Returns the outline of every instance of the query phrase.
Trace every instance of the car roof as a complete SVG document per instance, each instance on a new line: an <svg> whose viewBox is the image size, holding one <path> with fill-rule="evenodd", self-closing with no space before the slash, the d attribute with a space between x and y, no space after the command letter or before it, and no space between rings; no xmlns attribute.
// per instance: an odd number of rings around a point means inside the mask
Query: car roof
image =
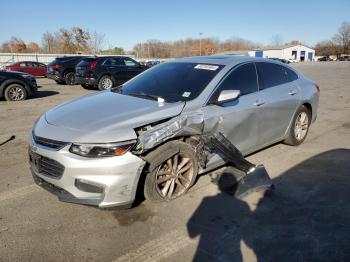
<svg viewBox="0 0 350 262"><path fill-rule="evenodd" d="M196 63L215 64L227 66L228 65L234 65L245 62L264 61L269 62L269 60L267 59L254 57L239 55L214 55L210 56L198 56L175 59L170 62L179 62Z"/></svg>

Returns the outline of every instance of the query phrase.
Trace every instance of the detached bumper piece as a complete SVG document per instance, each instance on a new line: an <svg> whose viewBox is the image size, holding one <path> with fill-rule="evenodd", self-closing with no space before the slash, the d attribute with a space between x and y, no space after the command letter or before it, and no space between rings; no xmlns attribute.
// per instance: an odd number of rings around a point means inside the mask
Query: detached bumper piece
<svg viewBox="0 0 350 262"><path fill-rule="evenodd" d="M251 193L256 192L263 190L272 189L273 185L269 176L264 166L262 165L256 165L246 160L240 151L221 133L216 133L206 138L206 145L210 151L214 150L228 163L238 170L240 174L238 176L240 177L233 193L235 197L240 199L243 198Z"/></svg>

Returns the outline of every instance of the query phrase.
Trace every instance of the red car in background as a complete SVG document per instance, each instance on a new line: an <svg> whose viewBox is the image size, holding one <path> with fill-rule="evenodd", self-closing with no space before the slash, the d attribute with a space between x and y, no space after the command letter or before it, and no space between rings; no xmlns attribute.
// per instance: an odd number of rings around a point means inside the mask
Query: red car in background
<svg viewBox="0 0 350 262"><path fill-rule="evenodd" d="M22 72L30 74L34 76L40 76L45 77L47 72L47 67L45 64L37 62L26 61L22 61L20 62L16 62L12 64L5 66L5 69L11 71L15 71Z"/></svg>

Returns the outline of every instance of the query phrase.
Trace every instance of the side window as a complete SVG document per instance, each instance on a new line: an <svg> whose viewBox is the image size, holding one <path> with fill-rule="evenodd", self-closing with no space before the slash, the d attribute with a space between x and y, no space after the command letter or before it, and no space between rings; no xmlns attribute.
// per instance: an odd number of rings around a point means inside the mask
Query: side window
<svg viewBox="0 0 350 262"><path fill-rule="evenodd" d="M133 67L137 67L138 65L135 61L129 58L124 58L124 62L126 66Z"/></svg>
<svg viewBox="0 0 350 262"><path fill-rule="evenodd" d="M255 67L253 63L248 63L250 64L245 64L233 70L223 81L220 85L218 89L215 91L214 96L215 99L219 96L220 92L224 90L240 90L241 94L241 96L244 95L252 93L258 91L257 78L256 71Z"/></svg>
<svg viewBox="0 0 350 262"><path fill-rule="evenodd" d="M256 63L258 69L259 75L259 79L260 89L264 89L269 88L289 82L285 68L285 67L282 66L277 64L264 62L260 62Z"/></svg>
<svg viewBox="0 0 350 262"><path fill-rule="evenodd" d="M107 65L115 66L122 65L122 62L120 58L116 57L117 58L108 58L105 62L104 64Z"/></svg>
<svg viewBox="0 0 350 262"><path fill-rule="evenodd" d="M288 77L290 81L293 81L298 79L298 75L292 70L286 67L285 68L285 69L287 73Z"/></svg>
<svg viewBox="0 0 350 262"><path fill-rule="evenodd" d="M22 67L26 67L26 63L20 63L19 66Z"/></svg>

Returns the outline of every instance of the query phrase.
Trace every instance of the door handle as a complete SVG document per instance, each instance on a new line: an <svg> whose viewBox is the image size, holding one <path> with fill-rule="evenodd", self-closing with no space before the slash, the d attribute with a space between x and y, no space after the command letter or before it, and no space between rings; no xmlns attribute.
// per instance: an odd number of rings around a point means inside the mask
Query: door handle
<svg viewBox="0 0 350 262"><path fill-rule="evenodd" d="M295 90L291 90L291 92L290 90L288 94L293 96L293 95L297 94L297 91Z"/></svg>
<svg viewBox="0 0 350 262"><path fill-rule="evenodd" d="M258 100L253 104L256 106L260 106L266 103L263 101Z"/></svg>

